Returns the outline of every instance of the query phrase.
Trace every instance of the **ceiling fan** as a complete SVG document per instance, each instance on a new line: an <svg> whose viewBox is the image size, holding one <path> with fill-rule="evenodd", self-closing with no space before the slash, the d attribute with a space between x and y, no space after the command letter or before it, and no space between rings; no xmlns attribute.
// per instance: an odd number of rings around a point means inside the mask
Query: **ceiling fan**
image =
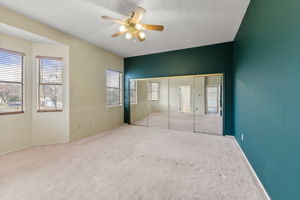
<svg viewBox="0 0 300 200"><path fill-rule="evenodd" d="M141 21L146 10L144 8L138 7L137 7L134 12L131 13L129 18L122 20L115 19L107 16L102 16L102 19L105 19L116 23L121 24L119 28L119 32L116 33L112 35L112 37L116 37L120 35L125 34L125 38L127 39L136 38L140 41L144 41L146 36L143 30L159 31L163 31L164 27L162 25L158 25L142 24Z"/></svg>

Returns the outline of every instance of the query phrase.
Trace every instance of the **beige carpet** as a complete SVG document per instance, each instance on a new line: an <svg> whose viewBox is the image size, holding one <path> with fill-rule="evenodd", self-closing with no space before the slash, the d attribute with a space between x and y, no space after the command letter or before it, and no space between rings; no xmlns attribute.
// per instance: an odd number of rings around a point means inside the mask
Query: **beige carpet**
<svg viewBox="0 0 300 200"><path fill-rule="evenodd" d="M260 191L256 185L233 139L225 137L167 130L163 129L132 126L124 126L108 132L68 144L52 145L36 147L6 155L0 156L0 200L7 200L97 200L124 199L131 200L142 199L153 200L159 199L164 200L194 199L209 200L251 200L262 199Z"/></svg>

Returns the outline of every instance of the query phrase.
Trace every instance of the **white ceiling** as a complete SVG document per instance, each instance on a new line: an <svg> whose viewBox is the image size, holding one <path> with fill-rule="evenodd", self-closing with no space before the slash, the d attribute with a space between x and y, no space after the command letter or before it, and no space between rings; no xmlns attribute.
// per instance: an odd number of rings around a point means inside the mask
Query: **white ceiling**
<svg viewBox="0 0 300 200"><path fill-rule="evenodd" d="M54 41L44 37L34 34L30 32L24 31L24 30L1 23L0 24L0 33L13 36L19 38L32 42L42 43L59 44L58 42Z"/></svg>
<svg viewBox="0 0 300 200"><path fill-rule="evenodd" d="M25 0L0 0L0 5L16 11L48 25L75 36L102 48L124 57L128 57L193 47L219 43L233 41L237 32L243 17L249 4L250 0ZM99 18L104 15L120 19L124 19L137 6L141 6L147 10L141 23L165 25L164 32L146 31L146 42L136 42L132 40L127 40L122 36L115 38L111 38L110 35L118 31L118 25Z"/></svg>

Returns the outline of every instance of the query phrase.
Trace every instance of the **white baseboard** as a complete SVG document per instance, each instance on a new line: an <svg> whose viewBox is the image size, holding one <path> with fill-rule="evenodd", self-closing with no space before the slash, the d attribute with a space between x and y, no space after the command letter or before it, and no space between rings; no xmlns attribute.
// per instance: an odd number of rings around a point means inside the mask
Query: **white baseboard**
<svg viewBox="0 0 300 200"><path fill-rule="evenodd" d="M234 136L225 136L227 137L231 137L235 142L243 157L243 158L245 161L247 165L250 170L252 175L255 182L258 186L262 194L266 200L271 200L271 199L265 189L263 185L257 175L249 161L243 151L239 144Z"/></svg>

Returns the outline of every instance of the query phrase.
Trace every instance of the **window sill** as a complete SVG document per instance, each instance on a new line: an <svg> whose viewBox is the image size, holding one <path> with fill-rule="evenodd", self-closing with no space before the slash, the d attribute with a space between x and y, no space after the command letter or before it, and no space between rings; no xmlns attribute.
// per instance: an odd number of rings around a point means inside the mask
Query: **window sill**
<svg viewBox="0 0 300 200"><path fill-rule="evenodd" d="M16 111L14 112L6 112L0 113L0 115L8 115L19 114L23 114L26 112L22 111Z"/></svg>
<svg viewBox="0 0 300 200"><path fill-rule="evenodd" d="M38 113L53 112L63 112L63 110L37 110Z"/></svg>

